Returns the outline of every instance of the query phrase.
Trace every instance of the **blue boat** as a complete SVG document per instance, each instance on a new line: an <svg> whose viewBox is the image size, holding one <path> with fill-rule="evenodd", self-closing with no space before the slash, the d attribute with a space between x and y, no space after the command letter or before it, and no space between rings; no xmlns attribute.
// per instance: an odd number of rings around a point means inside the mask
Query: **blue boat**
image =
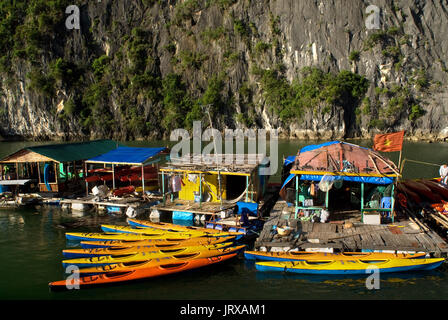
<svg viewBox="0 0 448 320"><path fill-rule="evenodd" d="M280 272L306 274L324 274L328 275L357 274L368 274L370 270L377 270L381 273L417 271L426 271L436 269L445 261L442 257L437 259L394 259L374 261L351 260L345 261L298 261L280 262L276 261L268 262L259 262L255 264L257 271L268 272Z"/></svg>

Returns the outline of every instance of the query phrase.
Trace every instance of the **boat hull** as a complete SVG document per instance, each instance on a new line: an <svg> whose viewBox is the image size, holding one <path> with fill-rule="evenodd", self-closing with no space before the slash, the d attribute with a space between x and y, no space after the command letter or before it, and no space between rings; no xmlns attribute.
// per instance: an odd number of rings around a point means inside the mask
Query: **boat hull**
<svg viewBox="0 0 448 320"><path fill-rule="evenodd" d="M127 221L129 225L133 227L146 228L152 228L164 230L172 230L188 232L192 231L203 232L216 236L219 235L228 235L230 234L239 237L243 236L244 234L240 232L227 232L220 230L205 228L201 227L187 226L183 226L169 223L159 222L153 222L147 221L128 218Z"/></svg>
<svg viewBox="0 0 448 320"><path fill-rule="evenodd" d="M390 259L411 259L424 258L427 253L403 254L381 253L367 253L355 252L337 253L303 252L271 252L249 251L245 251L244 255L247 260L274 261L299 261L322 260L351 260L358 259L367 260Z"/></svg>
<svg viewBox="0 0 448 320"><path fill-rule="evenodd" d="M221 249L209 250L200 252L200 254L193 257L189 255L181 255L177 256L165 257L150 260L139 263L125 263L113 264L104 266L100 266L80 269L73 273L78 273L81 275L92 275L110 272L126 272L131 270L148 268L153 267L164 264L174 263L178 263L184 261L189 261L193 259L209 258L210 257L226 255L239 252L241 250L246 246L242 245L241 246L229 247Z"/></svg>
<svg viewBox="0 0 448 320"><path fill-rule="evenodd" d="M119 263L138 262L142 262L158 258L182 255L199 255L203 251L214 250L230 246L233 243L222 243L220 244L203 246L185 247L181 248L156 250L136 252L128 254L116 255L111 255L87 258L69 259L63 260L62 264L65 269L70 266L74 266L81 268L101 266Z"/></svg>
<svg viewBox="0 0 448 320"><path fill-rule="evenodd" d="M236 238L230 235L229 237L201 237L185 239L162 239L140 240L131 241L121 240L97 241L81 241L81 247L84 249L101 248L122 247L126 248L136 246L182 246L205 245L213 244L232 241Z"/></svg>
<svg viewBox="0 0 448 320"><path fill-rule="evenodd" d="M101 226L102 231L107 232L117 233L138 234L181 234L187 234L193 236L205 236L211 234L201 231L195 231L197 230L187 231L165 230L148 227L136 227L134 228L126 226L102 225ZM228 233L221 233L225 236L231 235Z"/></svg>
<svg viewBox="0 0 448 320"><path fill-rule="evenodd" d="M200 259L195 259L190 261L182 262L175 264L160 265L155 267L134 270L126 272L111 272L99 275L76 278L72 278L65 280L50 282L49 285L50 289L55 290L61 289L64 290L77 286L81 287L124 282L141 279L150 278L181 272L222 262L230 259L236 256L236 253L227 255Z"/></svg>
<svg viewBox="0 0 448 320"><path fill-rule="evenodd" d="M280 272L305 274L348 275L346 274L355 275L364 274L368 273L371 268L376 268L381 273L405 272L414 271L424 271L436 269L443 263L444 259L393 259L385 262L377 263L366 263L354 260L355 261L332 261L328 263L318 264L310 264L304 261L288 262L260 262L256 263L256 270L264 272Z"/></svg>
<svg viewBox="0 0 448 320"><path fill-rule="evenodd" d="M78 249L67 249L63 250L63 256L67 259L87 258L94 257L113 255L118 255L135 254L139 252L144 252L161 250L166 249L178 249L187 247L181 243L175 243L171 244L159 245L155 244L151 246L144 245L142 246L118 247L102 248ZM222 237L223 241L219 239L208 243L206 242L203 244L193 243L191 246L210 245L223 243L226 238ZM226 242L230 245L234 242Z"/></svg>
<svg viewBox="0 0 448 320"><path fill-rule="evenodd" d="M143 240L160 239L180 240L181 239L189 239L195 237L190 234L185 234L181 233L177 234L167 233L159 234L161 233L153 234L141 234L119 233L66 233L66 239L70 241L80 241L84 240L91 241L121 240L139 241Z"/></svg>

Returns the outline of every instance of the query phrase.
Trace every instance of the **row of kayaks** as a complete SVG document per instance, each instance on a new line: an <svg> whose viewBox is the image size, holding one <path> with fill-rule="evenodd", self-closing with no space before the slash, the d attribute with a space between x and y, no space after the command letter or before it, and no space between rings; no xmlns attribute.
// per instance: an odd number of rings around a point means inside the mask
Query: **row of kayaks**
<svg viewBox="0 0 448 320"><path fill-rule="evenodd" d="M86 240L91 241L122 240L127 241L139 241L155 239L173 240L185 240L197 237L218 236L234 236L238 240L245 234L237 232L227 232L219 230L199 227L181 226L168 223L158 223L133 219L127 219L130 226L104 225L101 226L103 233L66 233L67 240L80 241Z"/></svg>
<svg viewBox="0 0 448 320"><path fill-rule="evenodd" d="M147 221L128 219L129 226L102 225L103 233L66 233L66 239L80 241L81 248L63 250L64 259L61 264L70 275L64 280L49 283L51 289L55 290L124 282L161 276L181 272L211 265L234 258L246 246L234 244L238 234L196 227L188 227L165 223L155 223Z"/></svg>
<svg viewBox="0 0 448 320"><path fill-rule="evenodd" d="M188 227L165 223L156 223L132 219L128 219L129 226L102 225L103 233L66 233L67 239L80 241L81 248L63 250L63 267L71 272L68 279L49 283L52 289L90 286L150 278L194 269L211 265L234 258L240 252L244 250L245 246L235 244L238 234L197 227ZM426 253L402 254L371 252L356 252L334 253L290 251L286 252L245 251L244 255L247 260L256 260L255 266L258 271L280 272L308 274L362 274L375 267L381 272L396 272L432 270L440 266L445 259L426 259Z"/></svg>
<svg viewBox="0 0 448 320"><path fill-rule="evenodd" d="M309 274L365 274L368 270L375 269L383 273L413 271L432 270L437 268L446 260L442 258L426 258L426 253L402 254L367 252L326 253L302 252L274 252L246 251L244 254L246 259L260 261L255 263L256 270L264 272L279 272Z"/></svg>

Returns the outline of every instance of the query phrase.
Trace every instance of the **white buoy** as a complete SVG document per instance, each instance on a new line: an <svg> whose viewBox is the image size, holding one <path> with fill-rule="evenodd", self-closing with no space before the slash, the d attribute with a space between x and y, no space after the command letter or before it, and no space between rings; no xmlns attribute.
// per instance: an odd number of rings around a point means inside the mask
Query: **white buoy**
<svg viewBox="0 0 448 320"><path fill-rule="evenodd" d="M137 211L132 207L128 207L126 211L126 216L130 218L135 218L137 215Z"/></svg>
<svg viewBox="0 0 448 320"><path fill-rule="evenodd" d="M160 217L160 212L158 210L154 209L152 211L151 209L150 218L152 218L159 219Z"/></svg>

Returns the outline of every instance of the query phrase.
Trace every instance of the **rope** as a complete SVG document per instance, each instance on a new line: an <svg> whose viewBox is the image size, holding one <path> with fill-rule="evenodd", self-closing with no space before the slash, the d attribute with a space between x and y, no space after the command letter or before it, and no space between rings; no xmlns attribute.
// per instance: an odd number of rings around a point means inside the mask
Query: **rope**
<svg viewBox="0 0 448 320"><path fill-rule="evenodd" d="M438 164L430 163L421 161L406 159L404 159L403 164L406 161L414 162L415 163L428 165L440 167L442 165Z"/></svg>

